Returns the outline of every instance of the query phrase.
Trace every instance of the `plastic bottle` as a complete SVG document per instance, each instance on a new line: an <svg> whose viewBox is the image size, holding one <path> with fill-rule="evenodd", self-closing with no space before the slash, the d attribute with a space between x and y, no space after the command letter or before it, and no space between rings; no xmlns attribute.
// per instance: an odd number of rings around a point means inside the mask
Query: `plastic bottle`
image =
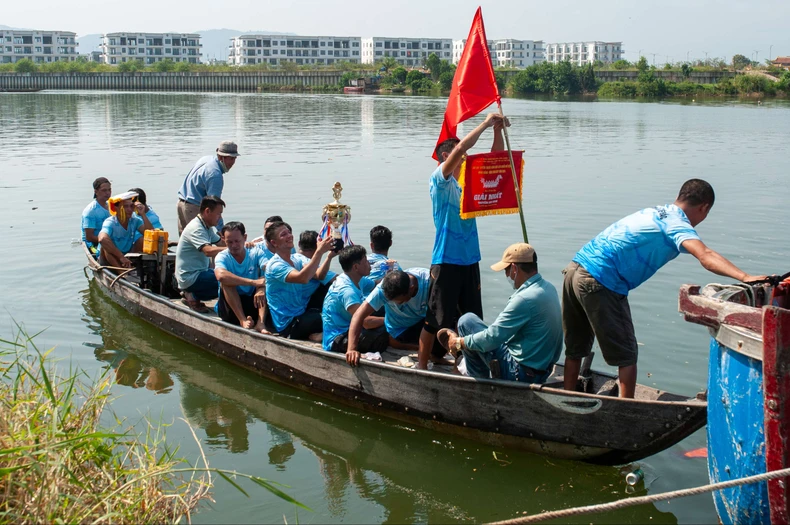
<svg viewBox="0 0 790 525"><path fill-rule="evenodd" d="M630 486L634 486L642 480L644 479L644 471L640 468L638 468L633 471L627 474L625 480L626 478L626 483Z"/></svg>

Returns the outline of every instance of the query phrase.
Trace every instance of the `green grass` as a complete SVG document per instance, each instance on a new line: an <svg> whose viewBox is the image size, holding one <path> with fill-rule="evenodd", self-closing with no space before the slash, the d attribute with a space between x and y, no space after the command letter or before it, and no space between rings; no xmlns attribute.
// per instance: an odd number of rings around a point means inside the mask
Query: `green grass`
<svg viewBox="0 0 790 525"><path fill-rule="evenodd" d="M142 436L123 428L124 423L116 417L114 428L103 428L100 422L103 413L109 409L111 380L107 374L92 382L83 371L70 370L64 374L57 370L50 350L41 352L21 328L14 340L0 340L0 495L0 523L151 523L189 521L201 502L209 499L215 477L221 478L249 497L240 482L243 478L293 505L310 510L283 492L277 483L253 476L211 468L202 453L195 466L179 455L179 449L166 441L165 425L146 420L146 429Z"/></svg>

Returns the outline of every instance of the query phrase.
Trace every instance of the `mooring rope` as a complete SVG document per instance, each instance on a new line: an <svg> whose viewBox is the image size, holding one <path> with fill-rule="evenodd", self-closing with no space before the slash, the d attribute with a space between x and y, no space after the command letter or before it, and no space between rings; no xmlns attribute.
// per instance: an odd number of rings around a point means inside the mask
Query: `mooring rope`
<svg viewBox="0 0 790 525"><path fill-rule="evenodd" d="M790 476L790 468L783 469L757 475L686 489L652 495L624 499L613 502L553 511L549 511L538 514L489 523L489 525L518 525L587 514L606 512L633 506L652 503L677 498L696 495L730 488L738 486L776 479Z"/></svg>

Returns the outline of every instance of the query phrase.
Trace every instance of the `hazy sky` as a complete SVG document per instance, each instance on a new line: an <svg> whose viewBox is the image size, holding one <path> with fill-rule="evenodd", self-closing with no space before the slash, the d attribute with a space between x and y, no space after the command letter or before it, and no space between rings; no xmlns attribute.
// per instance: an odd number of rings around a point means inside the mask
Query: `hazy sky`
<svg viewBox="0 0 790 525"><path fill-rule="evenodd" d="M270 30L308 35L466 37L478 0L400 0L392 2L361 2L330 0L291 0L278 2L254 0L196 0L184 1L138 0L131 4L113 4L98 0L38 0L34 2L5 1L0 14L0 24L16 27L71 30L80 35L116 31L196 31L206 29ZM772 56L790 55L790 0L614 0L580 1L496 0L482 3L488 38L542 39L546 42L585 40L623 41L627 59L634 60L640 50L651 62L662 63L668 55L670 60L684 60L689 50L691 57L730 57L737 52L749 56L757 50L759 59L768 58L769 46L773 45Z"/></svg>

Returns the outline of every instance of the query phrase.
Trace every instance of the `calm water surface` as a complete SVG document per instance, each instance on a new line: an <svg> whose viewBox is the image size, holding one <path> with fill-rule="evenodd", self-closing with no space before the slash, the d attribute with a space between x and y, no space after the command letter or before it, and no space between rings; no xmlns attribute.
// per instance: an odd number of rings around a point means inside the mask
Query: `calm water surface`
<svg viewBox="0 0 790 525"><path fill-rule="evenodd" d="M80 213L91 198L94 177L109 176L116 193L140 185L168 229L175 231L176 190L196 159L213 151L220 139L236 139L243 155L225 180L226 220L241 220L257 235L266 216L280 213L298 231L320 227L320 207L331 199L331 185L339 179L345 188L343 200L353 207L352 238L367 245L367 231L376 224L387 224L396 234L391 255L407 266L429 266L434 232L427 181L434 166L429 156L440 126L445 100L419 97L85 93L0 94L0 188L4 197L0 215L6 249L0 272L0 338L11 337L15 319L33 333L46 328L37 341L96 376L109 367L119 378L112 409L133 423L147 414L173 423L167 434L190 459L198 452L182 416L194 427L213 466L243 471L290 485L289 493L315 510L298 514L299 523L321 523L490 521L538 511L614 500L627 496L621 469L568 462L493 448L382 419L274 384L212 357L139 321L108 301L83 273L84 258L78 245ZM702 176L714 185L718 198L710 217L697 229L705 241L750 273L785 273L790 260L786 144L790 131L790 106L786 102L691 104L542 102L506 99L513 146L526 151L525 200L527 225L544 276L559 286L562 269L582 244L618 218L644 207L672 202L683 180ZM675 310L679 284L717 281L689 257L678 258L630 296L640 347L639 382L690 396L706 387L707 332L684 322ZM707 483L705 460L684 458L684 453L706 445L702 430L671 449L640 462L647 475L634 494L643 495ZM296 522L294 508L254 488L250 500L219 481L215 501L195 518L200 522ZM486 270L508 244L521 240L517 216L480 218L485 317L492 320L510 295L505 277ZM679 523L712 522L716 519L710 496L704 495L577 521ZM490 134L481 139L480 150L489 146Z"/></svg>

